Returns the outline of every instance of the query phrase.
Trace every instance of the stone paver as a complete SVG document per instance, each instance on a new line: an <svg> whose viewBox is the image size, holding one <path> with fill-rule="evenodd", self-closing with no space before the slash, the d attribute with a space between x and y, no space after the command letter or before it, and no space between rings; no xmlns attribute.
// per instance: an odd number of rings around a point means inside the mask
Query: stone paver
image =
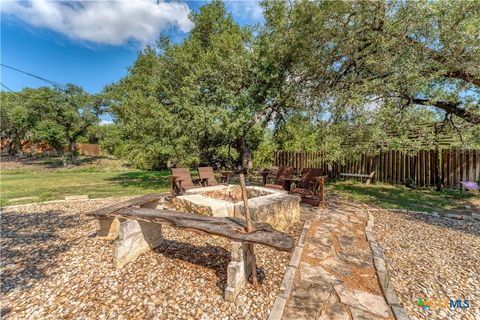
<svg viewBox="0 0 480 320"><path fill-rule="evenodd" d="M367 212L361 206L339 200L332 200L326 209L318 209L307 206L302 206L302 219L311 219L311 226L305 242L304 248L295 280L288 299L282 319L319 319L323 320L344 319L394 319L391 309L384 298L376 274L371 250L365 236L365 229L368 217Z"/></svg>

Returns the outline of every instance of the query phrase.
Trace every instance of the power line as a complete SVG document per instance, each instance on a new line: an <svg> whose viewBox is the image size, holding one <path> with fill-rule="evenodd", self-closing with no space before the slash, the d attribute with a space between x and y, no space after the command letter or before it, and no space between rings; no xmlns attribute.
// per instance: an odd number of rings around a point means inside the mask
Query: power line
<svg viewBox="0 0 480 320"><path fill-rule="evenodd" d="M65 85L61 84L51 80L33 74L16 68L1 63L0 65L3 67L19 72L30 76L46 82L54 86L59 87L64 90L67 88Z"/></svg>
<svg viewBox="0 0 480 320"><path fill-rule="evenodd" d="M50 99L56 97L54 96L38 97L34 97L23 94L24 93L17 92L11 89L2 83L0 81L0 85L8 91L17 95L24 98L30 99L45 100Z"/></svg>

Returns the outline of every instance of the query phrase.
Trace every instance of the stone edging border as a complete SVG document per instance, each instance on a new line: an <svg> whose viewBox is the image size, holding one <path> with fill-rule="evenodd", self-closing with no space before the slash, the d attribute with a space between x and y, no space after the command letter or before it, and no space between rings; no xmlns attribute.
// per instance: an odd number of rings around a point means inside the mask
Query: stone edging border
<svg viewBox="0 0 480 320"><path fill-rule="evenodd" d="M367 207L368 219L365 231L366 237L372 251L375 268L383 293L388 305L390 306L397 320L407 320L411 319L407 315L398 298L394 288L388 276L387 269L387 265L388 261L381 246L377 243L373 235L374 216Z"/></svg>
<svg viewBox="0 0 480 320"><path fill-rule="evenodd" d="M449 213L444 215L440 215L440 214L436 212L418 211L402 209L393 209L375 208L371 208L368 210L373 211L388 211L402 213L406 213L421 214L429 216L431 216L439 218L449 218L459 220L468 220L472 221L476 220L480 220L480 212L472 212L471 215L468 215L456 213Z"/></svg>
<svg viewBox="0 0 480 320"><path fill-rule="evenodd" d="M268 320L279 320L282 318L283 314L289 295L291 291L294 279L302 254L306 238L311 225L311 220L306 219L304 223L300 237L296 246L284 275L280 289L281 293L277 294L275 301L272 307L269 315Z"/></svg>

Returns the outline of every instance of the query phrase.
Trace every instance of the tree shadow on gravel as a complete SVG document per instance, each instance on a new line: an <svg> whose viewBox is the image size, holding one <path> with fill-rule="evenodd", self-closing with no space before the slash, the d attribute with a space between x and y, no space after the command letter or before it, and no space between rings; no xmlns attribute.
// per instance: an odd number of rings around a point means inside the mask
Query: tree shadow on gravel
<svg viewBox="0 0 480 320"><path fill-rule="evenodd" d="M1 223L1 235L2 265L1 292L5 294L15 289L26 290L31 287L37 282L47 277L46 272L48 268L55 264L53 261L56 256L68 250L71 246L73 240L68 240L63 238L56 233L62 229L71 228L75 228L82 224L79 215L73 214L65 214L61 211L50 210L45 212L16 213L6 212L2 212Z"/></svg>
<svg viewBox="0 0 480 320"><path fill-rule="evenodd" d="M480 237L480 221L463 220L459 220L450 218L442 217L438 217L422 214L416 214L410 213L406 215L406 219L414 221L415 220L421 221L434 226L451 229L457 231L467 234L471 234ZM400 214L406 214L404 213L397 213Z"/></svg>
<svg viewBox="0 0 480 320"><path fill-rule="evenodd" d="M227 250L221 247L212 246L208 245L204 246L198 246L178 241L165 239L164 243L155 249L155 251L170 259L176 259L191 263L199 266L211 269L216 272L217 280L216 285L222 292L226 289L227 273L227 267L231 259L231 253Z"/></svg>

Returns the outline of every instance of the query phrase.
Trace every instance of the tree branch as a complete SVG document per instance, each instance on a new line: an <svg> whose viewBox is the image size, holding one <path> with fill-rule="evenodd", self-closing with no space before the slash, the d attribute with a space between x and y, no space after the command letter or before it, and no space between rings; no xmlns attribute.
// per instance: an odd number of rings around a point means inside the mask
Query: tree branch
<svg viewBox="0 0 480 320"><path fill-rule="evenodd" d="M446 77L450 78L459 79L469 83L471 83L475 85L480 87L480 78L477 78L473 75L465 71L461 70L454 70L456 71L452 71L445 74Z"/></svg>
<svg viewBox="0 0 480 320"><path fill-rule="evenodd" d="M410 99L413 103L421 105L432 106L442 109L448 113L455 115L473 124L480 124L480 115L474 113L461 107L459 102L434 101L427 99L425 99L410 97Z"/></svg>

